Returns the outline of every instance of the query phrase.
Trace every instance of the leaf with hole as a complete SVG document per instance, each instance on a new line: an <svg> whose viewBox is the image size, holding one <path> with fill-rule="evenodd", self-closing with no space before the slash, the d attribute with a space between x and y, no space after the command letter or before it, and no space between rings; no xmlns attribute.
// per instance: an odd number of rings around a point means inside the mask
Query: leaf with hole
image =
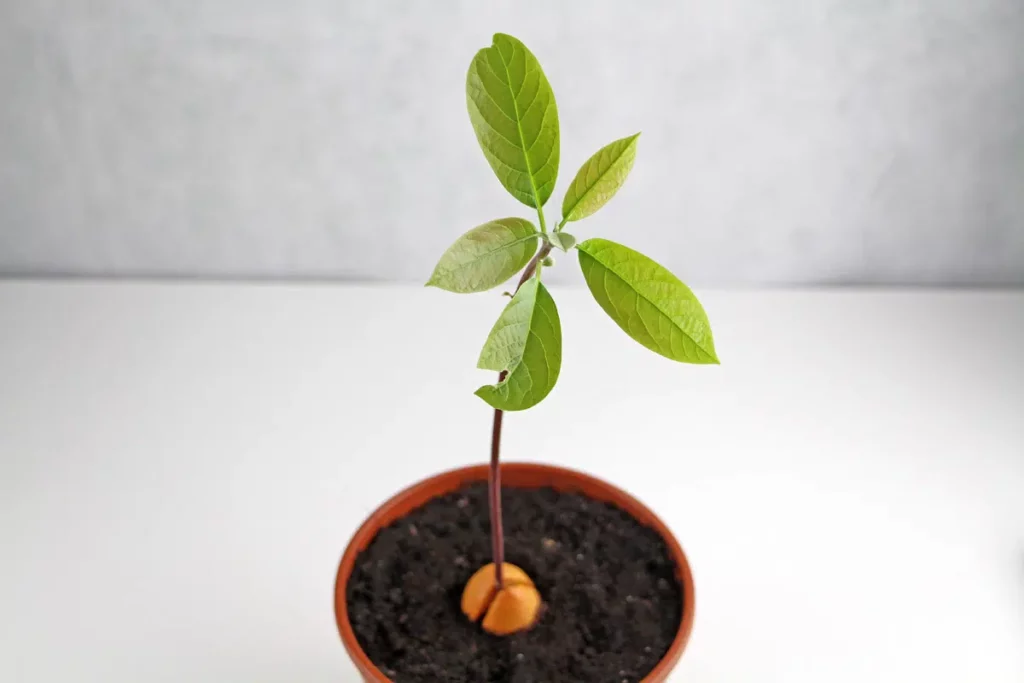
<svg viewBox="0 0 1024 683"><path fill-rule="evenodd" d="M591 293L607 314L631 337L649 349L676 361L700 364L718 364L709 322L702 306L689 288L665 268L637 251L605 239L589 239L578 245L580 266Z"/></svg>
<svg viewBox="0 0 1024 683"><path fill-rule="evenodd" d="M602 148L583 164L569 187L563 200L562 210L563 220L567 222L579 220L596 212L613 197L624 183L634 164L637 140L640 133L617 140Z"/></svg>
<svg viewBox="0 0 1024 683"><path fill-rule="evenodd" d="M547 396L557 381L561 363L561 330L556 305L547 290L537 277L532 277L523 284L503 311L490 333L481 353L478 363L478 368L506 373L498 384L480 387L476 394L494 408L507 411L516 411L531 408Z"/></svg>
<svg viewBox="0 0 1024 683"><path fill-rule="evenodd" d="M461 236L451 245L438 262L432 275L426 284L457 293L466 293L486 291L506 281L523 268L537 251L540 234L532 223L524 219L512 217L494 220L474 228Z"/></svg>
<svg viewBox="0 0 1024 683"><path fill-rule="evenodd" d="M536 58L517 38L500 33L494 35L492 46L480 50L471 63L466 80L467 104L471 121L479 143L496 176L514 197L528 206L536 208L543 206L550 196L554 187L559 165L559 127L557 109L553 92Z"/></svg>

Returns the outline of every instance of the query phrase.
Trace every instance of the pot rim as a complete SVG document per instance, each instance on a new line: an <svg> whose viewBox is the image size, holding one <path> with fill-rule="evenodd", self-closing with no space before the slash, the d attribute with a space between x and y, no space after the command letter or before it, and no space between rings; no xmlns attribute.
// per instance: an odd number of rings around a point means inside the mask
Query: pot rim
<svg viewBox="0 0 1024 683"><path fill-rule="evenodd" d="M662 681L675 666L683 653L692 631L695 613L694 581L688 560L679 543L666 524L644 504L624 490L585 472L549 464L525 462L502 462L503 488L538 488L530 485L517 485L507 480L529 475L548 476L568 482L585 482L584 486L559 485L554 483L544 484L560 490L581 490L585 495L616 504L644 525L657 531L665 542L677 568L677 577L683 589L683 609L679 628L667 652L641 682ZM410 511L441 495L459 488L467 483L487 480L489 466L483 464L454 468L425 478L403 489L384 502L369 515L349 540L339 565L335 583L334 608L337 625L342 642L350 657L366 680L375 683L394 683L370 659L359 644L348 616L347 585L359 554L367 547L382 527L386 525L393 509L411 502ZM436 490L440 481L445 483L440 491Z"/></svg>

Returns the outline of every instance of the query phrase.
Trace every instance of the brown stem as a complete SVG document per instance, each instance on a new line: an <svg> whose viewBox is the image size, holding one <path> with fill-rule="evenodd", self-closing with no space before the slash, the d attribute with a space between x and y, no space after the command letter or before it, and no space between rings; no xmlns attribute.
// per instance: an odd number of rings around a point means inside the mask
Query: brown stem
<svg viewBox="0 0 1024 683"><path fill-rule="evenodd" d="M538 264L551 253L552 247L551 243L545 242L540 250L528 264L524 270L516 288L516 292L536 271Z"/></svg>
<svg viewBox="0 0 1024 683"><path fill-rule="evenodd" d="M504 543L501 498L501 476L499 462L500 445L503 415L503 410L495 409L494 414L492 436L491 456L489 474L489 498L492 542L492 556L496 571L496 585L499 591L503 588ZM499 377L499 383L504 377L504 371Z"/></svg>
<svg viewBox="0 0 1024 683"><path fill-rule="evenodd" d="M492 558L495 565L496 586L499 591L503 588L504 538L503 530L501 496L500 446L503 418L503 411L495 408L493 422L491 452L488 483L492 544ZM546 242L525 268L516 288L516 292L536 271L539 263L551 252L552 245ZM499 374L498 383L504 381L508 371L503 371Z"/></svg>

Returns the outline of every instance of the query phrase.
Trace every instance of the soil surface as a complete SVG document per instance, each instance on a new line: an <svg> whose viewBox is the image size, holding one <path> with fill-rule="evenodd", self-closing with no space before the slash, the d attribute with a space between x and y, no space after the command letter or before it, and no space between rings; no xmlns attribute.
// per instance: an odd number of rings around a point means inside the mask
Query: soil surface
<svg viewBox="0 0 1024 683"><path fill-rule="evenodd" d="M513 683L633 683L641 680L666 653L681 621L681 591L667 547L658 535L618 508L579 495L540 490L503 489L507 561L522 567L532 577L545 603L539 622L530 631L502 638L489 635L460 612L461 591L472 573L491 560L486 485L476 484L434 500L381 532L358 560L348 587L348 612L358 640L372 661L396 683L508 682Z"/></svg>

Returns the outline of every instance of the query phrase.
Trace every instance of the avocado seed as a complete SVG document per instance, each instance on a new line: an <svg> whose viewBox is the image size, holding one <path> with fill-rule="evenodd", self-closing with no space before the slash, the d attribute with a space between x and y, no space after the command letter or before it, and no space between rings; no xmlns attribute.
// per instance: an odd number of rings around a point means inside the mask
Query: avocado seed
<svg viewBox="0 0 1024 683"><path fill-rule="evenodd" d="M499 590L497 586L494 563L489 563L477 571L469 580L464 589L461 603L462 611L471 621L476 622L483 616L482 628L493 635L505 635L529 629L536 623L540 609L541 597L529 576L520 568L509 563L503 563L503 587Z"/></svg>

